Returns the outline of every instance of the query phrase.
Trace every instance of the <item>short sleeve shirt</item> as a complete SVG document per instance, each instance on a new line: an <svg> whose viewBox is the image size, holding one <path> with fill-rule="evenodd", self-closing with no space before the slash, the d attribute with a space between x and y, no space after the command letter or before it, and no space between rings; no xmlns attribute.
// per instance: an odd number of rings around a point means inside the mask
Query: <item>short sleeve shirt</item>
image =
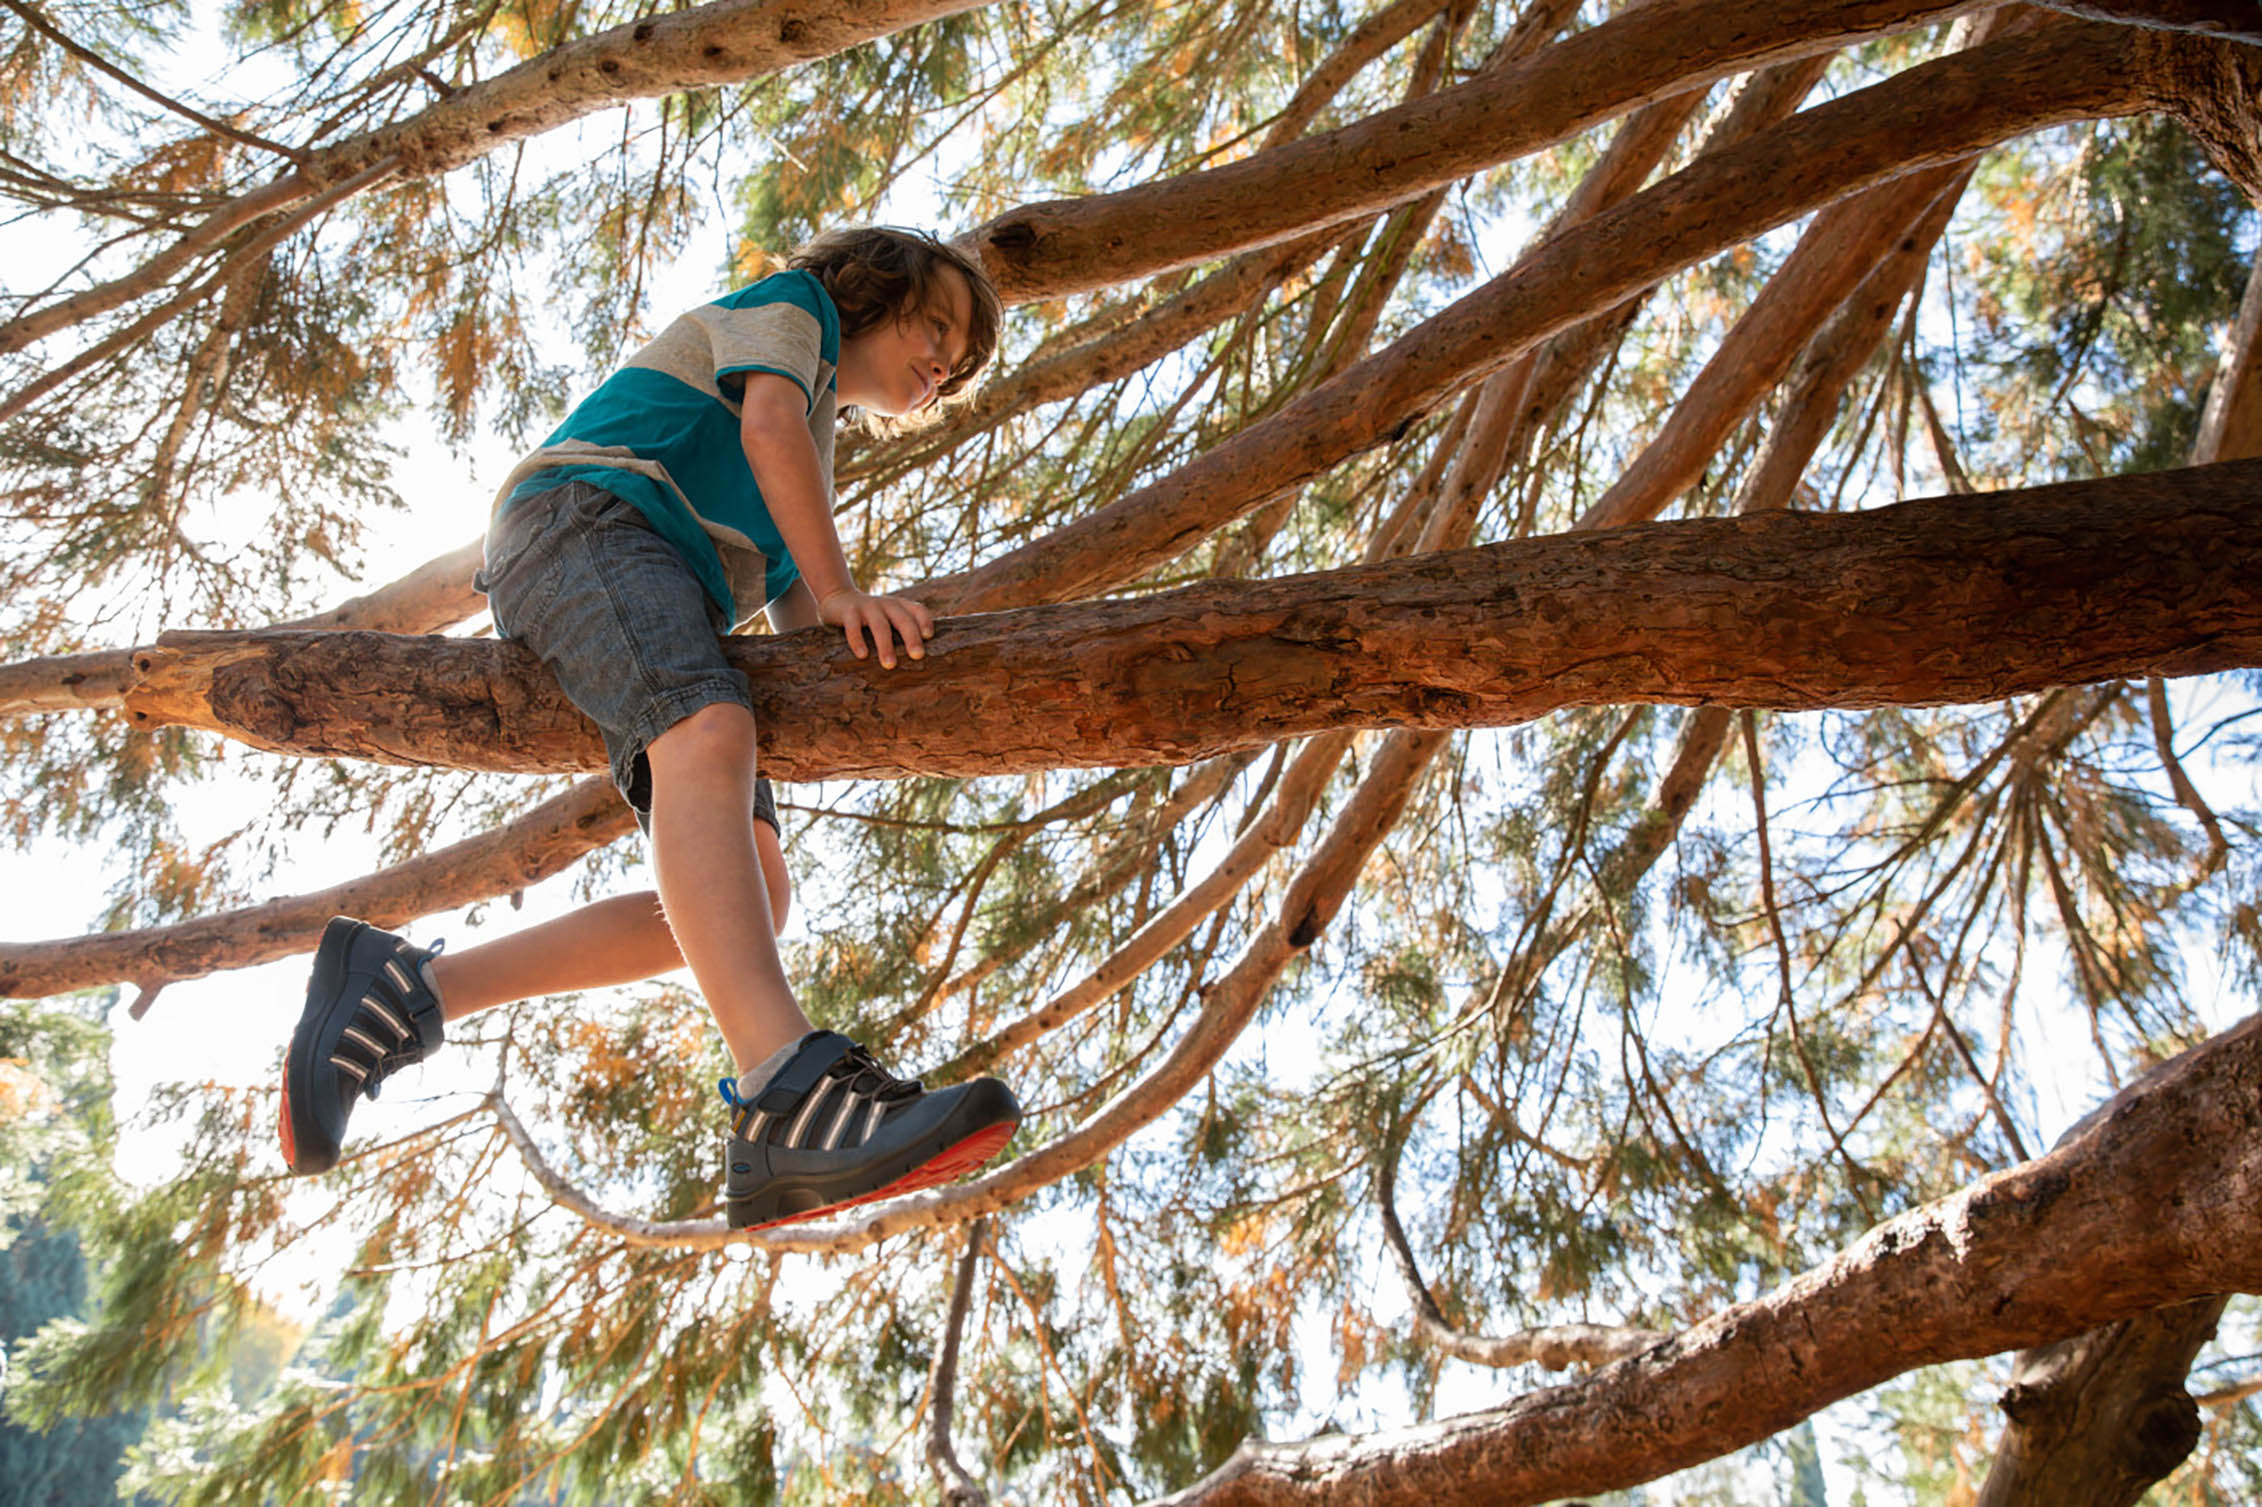
<svg viewBox="0 0 2262 1507"><path fill-rule="evenodd" d="M830 501L840 336L838 310L814 274L798 270L770 276L680 316L597 389L504 481L496 507L570 480L584 480L630 501L684 557L706 591L734 624L744 620L788 589L799 574L750 470L740 437L740 401L746 376L759 371L786 377L800 388Z"/></svg>

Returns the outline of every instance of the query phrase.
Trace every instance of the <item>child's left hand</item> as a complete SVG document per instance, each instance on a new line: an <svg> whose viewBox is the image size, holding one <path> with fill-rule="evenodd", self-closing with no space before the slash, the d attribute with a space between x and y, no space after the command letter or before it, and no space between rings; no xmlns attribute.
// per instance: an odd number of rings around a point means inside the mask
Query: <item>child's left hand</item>
<svg viewBox="0 0 2262 1507"><path fill-rule="evenodd" d="M842 628L852 652L861 660L875 649L882 668L892 668L896 665L895 642L899 636L910 659L924 659L924 643L933 633L933 614L921 603L906 596L867 593L851 585L828 592L818 603L818 615L824 623Z"/></svg>

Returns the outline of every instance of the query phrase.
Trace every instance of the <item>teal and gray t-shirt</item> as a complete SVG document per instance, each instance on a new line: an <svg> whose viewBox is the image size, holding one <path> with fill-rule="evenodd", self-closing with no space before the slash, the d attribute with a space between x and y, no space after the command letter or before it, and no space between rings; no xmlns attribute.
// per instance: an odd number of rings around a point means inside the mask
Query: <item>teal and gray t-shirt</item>
<svg viewBox="0 0 2262 1507"><path fill-rule="evenodd" d="M575 479L601 487L634 504L686 559L706 590L735 625L789 589L799 574L751 473L740 437L740 398L747 373L770 372L791 379L805 394L809 425L829 494L833 463L840 336L838 311L814 274L797 270L771 276L680 316L574 410L540 448L515 467L497 495L498 511L520 498Z"/></svg>

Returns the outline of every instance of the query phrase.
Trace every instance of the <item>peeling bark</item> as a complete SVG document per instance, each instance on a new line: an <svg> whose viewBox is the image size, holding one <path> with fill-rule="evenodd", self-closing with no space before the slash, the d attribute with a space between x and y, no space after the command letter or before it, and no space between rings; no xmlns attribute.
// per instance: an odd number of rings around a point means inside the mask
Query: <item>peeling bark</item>
<svg viewBox="0 0 2262 1507"><path fill-rule="evenodd" d="M1798 709L1989 700L2051 685L2147 674L2190 674L2262 664L2262 460L1992 494L1983 508L1939 498L1850 515L1792 514L1700 520L1501 544L1307 576L1201 585L1133 600L1026 609L941 622L926 659L887 671L854 658L825 631L730 643L731 658L750 676L769 769L783 779L1013 773L1043 768L1172 764L1335 727L1504 725L1570 705L1647 702ZM528 773L601 768L598 738L521 646L494 641L274 633L173 635L135 656L144 677L126 699L139 724L201 726L270 750Z"/></svg>
<svg viewBox="0 0 2262 1507"><path fill-rule="evenodd" d="M1260 1507L1357 1503L1364 1507L1510 1507L1636 1485L1768 1437L1835 1401L1921 1366L2033 1345L2214 1292L2262 1290L2262 1244L2251 1237L2262 1216L2262 1017L2254 1017L2138 1079L2047 1156L1986 1178L1964 1192L1885 1222L1848 1250L1763 1298L1736 1306L1586 1380L1530 1393L1501 1408L1363 1438L1329 1436L1298 1444L1248 1444L1208 1479L1163 1501L1171 1507Z"/></svg>

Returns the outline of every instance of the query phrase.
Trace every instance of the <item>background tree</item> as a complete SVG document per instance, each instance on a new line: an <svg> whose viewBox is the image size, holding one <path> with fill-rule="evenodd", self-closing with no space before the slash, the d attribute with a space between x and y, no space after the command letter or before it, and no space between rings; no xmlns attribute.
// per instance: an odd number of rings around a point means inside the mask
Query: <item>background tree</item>
<svg viewBox="0 0 2262 1507"><path fill-rule="evenodd" d="M2139 0L2051 9L1895 0L1366 5L576 5L240 3L222 11L0 0L0 181L29 251L0 314L7 830L110 848L117 890L89 936L0 943L0 988L25 997L131 982L137 1018L168 984L304 951L335 908L402 923L638 865L588 739L522 659L480 642L471 480L428 568L364 583L358 558L411 512L387 480L388 436L523 445L656 321L677 258L717 283L753 277L819 225L898 215L961 229L1014 305L999 373L961 410L844 448L839 516L858 567L962 614L893 703L816 640L754 645L806 917L791 951L810 1011L944 1077L995 1064L1034 1108L1016 1159L972 1184L735 1244L716 1217L703 1010L672 986L481 1016L429 1091L317 1184L286 1184L273 1161L267 1040L247 1010L244 1082L151 1085L139 1105L181 1148L163 1185L124 1194L95 1160L42 1210L101 1257L98 1311L41 1335L7 1405L21 1421L148 1405L205 1346L261 1323L261 1285L333 1256L347 1277L292 1372L251 1402L196 1391L133 1452L128 1483L157 1499L576 1500L1545 1501L1697 1468L1675 1490L1816 1499L1828 1403L1872 1494L2038 1500L2074 1415L2185 1419L2172 1449L2132 1422L2116 1470L2080 1469L2087 1500L2230 1500L2257 1490L2253 1308L2180 1309L2188 1346L2060 1368L1980 1362L2257 1286L2256 1030L2255 697L2262 645L2257 242L2262 54L2250 4ZM316 835L367 826L382 868L276 898L266 876ZM306 757L225 761L257 811L214 821L223 737Z"/></svg>

